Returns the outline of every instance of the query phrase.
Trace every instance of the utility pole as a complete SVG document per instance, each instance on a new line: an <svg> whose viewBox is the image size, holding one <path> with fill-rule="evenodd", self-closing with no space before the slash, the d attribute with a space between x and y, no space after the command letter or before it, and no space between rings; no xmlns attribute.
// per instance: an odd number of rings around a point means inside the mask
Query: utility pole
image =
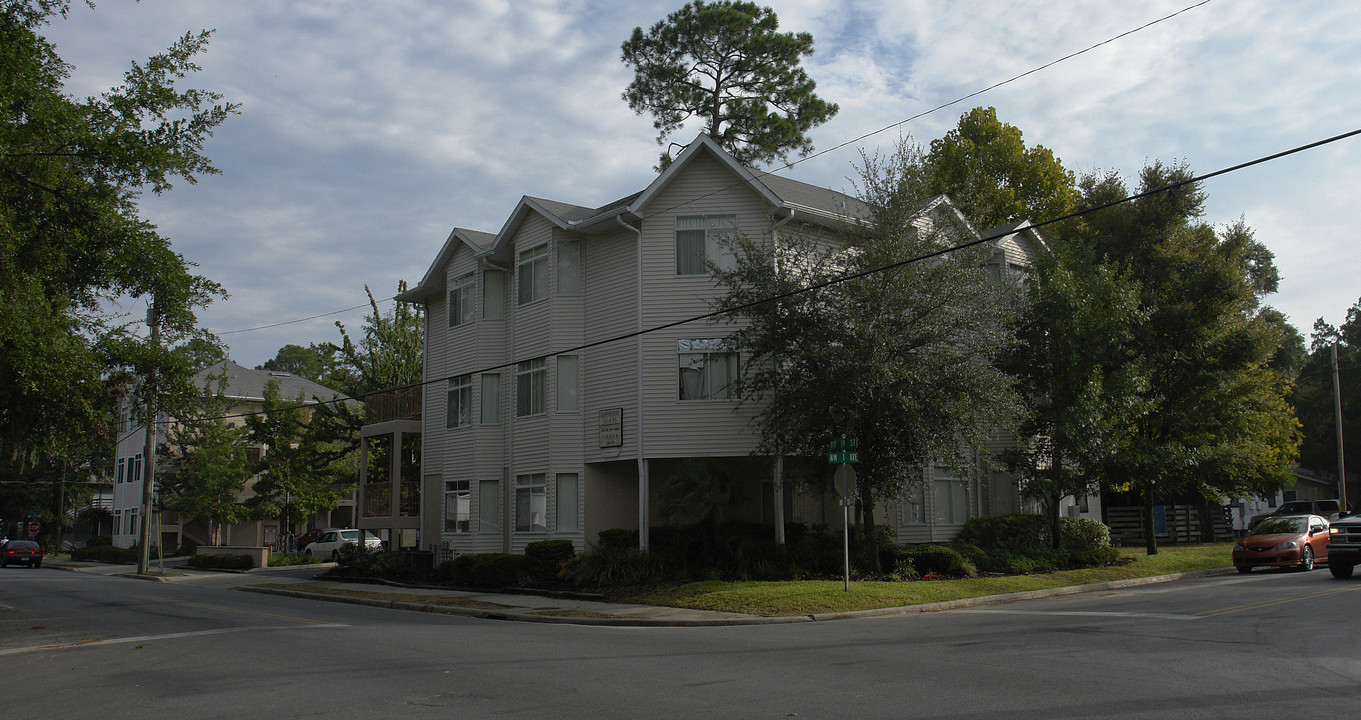
<svg viewBox="0 0 1361 720"><path fill-rule="evenodd" d="M149 558L152 498L154 483L156 424L158 410L155 359L151 365L147 370L145 380L146 416L144 427L146 434L143 457L142 499L139 538L138 574L148 573ZM159 327L160 319L154 297L148 312L147 321L150 331L150 345L153 356L159 352Z"/></svg>
<svg viewBox="0 0 1361 720"><path fill-rule="evenodd" d="M1331 348L1331 359L1334 389L1337 453L1340 499L1340 508L1342 512L1346 512L1350 509L1347 503L1346 484L1341 399L1339 375L1339 366L1337 348L1338 344L1336 340Z"/></svg>

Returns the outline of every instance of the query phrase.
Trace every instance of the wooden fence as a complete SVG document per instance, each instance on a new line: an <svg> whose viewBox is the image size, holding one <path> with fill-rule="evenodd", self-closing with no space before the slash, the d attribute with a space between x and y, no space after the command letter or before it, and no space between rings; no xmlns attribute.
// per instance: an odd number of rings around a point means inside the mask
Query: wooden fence
<svg viewBox="0 0 1361 720"><path fill-rule="evenodd" d="M1192 505L1166 505L1154 507L1155 537L1158 542L1170 544L1230 541L1234 539L1231 512L1227 506L1211 507L1208 528L1201 515L1206 509ZM1123 546L1139 546L1145 544L1144 531L1144 518L1145 508L1141 506L1107 508L1107 522L1111 529L1113 544Z"/></svg>

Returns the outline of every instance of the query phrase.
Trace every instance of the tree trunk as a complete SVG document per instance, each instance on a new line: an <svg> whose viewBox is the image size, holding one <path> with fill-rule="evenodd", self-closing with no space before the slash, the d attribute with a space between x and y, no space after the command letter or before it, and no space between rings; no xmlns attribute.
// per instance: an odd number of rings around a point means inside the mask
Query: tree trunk
<svg viewBox="0 0 1361 720"><path fill-rule="evenodd" d="M1051 536L1051 547L1056 550L1060 549L1061 545L1061 523L1059 507L1063 495L1062 491L1056 489L1051 492L1047 502L1047 506Z"/></svg>
<svg viewBox="0 0 1361 720"><path fill-rule="evenodd" d="M1158 549L1155 534L1155 530L1153 512L1153 491L1151 486L1146 486L1144 490L1144 532L1146 544L1146 554L1151 556L1158 554Z"/></svg>
<svg viewBox="0 0 1361 720"><path fill-rule="evenodd" d="M872 495L867 489L863 489L862 494L862 504L864 511L864 521L862 525L865 541L866 556L865 560L867 570L872 573L877 574L881 572L878 541L874 517L874 504Z"/></svg>

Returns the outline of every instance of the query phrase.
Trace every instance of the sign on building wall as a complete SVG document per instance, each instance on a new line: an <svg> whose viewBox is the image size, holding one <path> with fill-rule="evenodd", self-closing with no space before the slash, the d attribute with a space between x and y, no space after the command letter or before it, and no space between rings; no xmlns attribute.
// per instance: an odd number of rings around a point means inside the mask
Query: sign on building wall
<svg viewBox="0 0 1361 720"><path fill-rule="evenodd" d="M600 448L617 447L623 446L623 408L612 408L598 411L598 443Z"/></svg>

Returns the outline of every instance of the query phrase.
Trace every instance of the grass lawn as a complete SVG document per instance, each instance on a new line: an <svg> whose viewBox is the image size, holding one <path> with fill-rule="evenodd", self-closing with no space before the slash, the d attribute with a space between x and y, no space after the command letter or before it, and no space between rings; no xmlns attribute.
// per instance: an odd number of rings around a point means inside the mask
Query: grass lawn
<svg viewBox="0 0 1361 720"><path fill-rule="evenodd" d="M1161 546L1158 555L1148 557L1142 548L1121 548L1121 555L1132 561L1122 565L1031 575L903 582L852 581L849 592L844 591L844 581L740 582L696 582L649 592L628 599L635 603L685 608L738 612L766 616L788 616L873 609L939 602L965 598L1111 581L1231 566L1231 543Z"/></svg>

